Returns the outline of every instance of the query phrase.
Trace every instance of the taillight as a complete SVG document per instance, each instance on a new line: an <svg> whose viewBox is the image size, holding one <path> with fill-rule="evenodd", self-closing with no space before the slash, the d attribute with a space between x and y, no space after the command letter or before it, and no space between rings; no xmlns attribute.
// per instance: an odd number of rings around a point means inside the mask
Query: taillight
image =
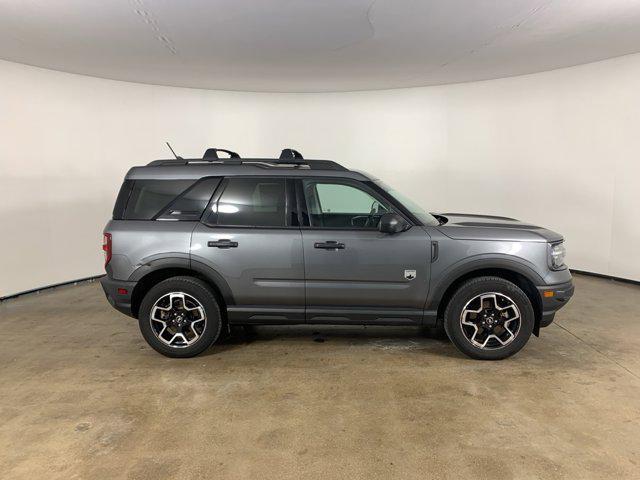
<svg viewBox="0 0 640 480"><path fill-rule="evenodd" d="M109 233L104 233L103 240L103 244L102 248L104 252L105 258L105 267L108 265L111 259L112 255L112 235Z"/></svg>

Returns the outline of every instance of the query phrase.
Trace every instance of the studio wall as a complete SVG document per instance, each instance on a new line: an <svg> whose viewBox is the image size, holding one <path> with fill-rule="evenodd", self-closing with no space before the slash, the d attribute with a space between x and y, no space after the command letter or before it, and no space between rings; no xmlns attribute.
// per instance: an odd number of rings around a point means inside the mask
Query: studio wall
<svg viewBox="0 0 640 480"><path fill-rule="evenodd" d="M640 255L635 251L640 239L640 198L639 179L640 54L538 74L480 82L433 87L349 93L295 94L240 93L141 85L63 73L0 61L0 296L102 273L101 231L110 214L117 191L128 168L170 155L163 142L169 141L182 156L200 157L207 146L230 148L245 156L276 156L284 146L296 148L308 158L328 158L371 173L406 191L431 211L481 213L511 216L561 231L567 239L568 263L574 268L640 281Z"/></svg>

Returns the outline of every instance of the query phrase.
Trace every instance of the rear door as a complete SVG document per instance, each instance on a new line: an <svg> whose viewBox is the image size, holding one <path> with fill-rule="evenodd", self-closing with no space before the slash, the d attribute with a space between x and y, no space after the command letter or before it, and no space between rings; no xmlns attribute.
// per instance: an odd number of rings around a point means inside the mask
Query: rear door
<svg viewBox="0 0 640 480"><path fill-rule="evenodd" d="M250 323L300 323L304 321L304 260L302 250L302 238L295 209L295 196L293 182L282 177L259 176L255 177L234 176L224 179L214 196L201 223L194 230L191 243L191 265L203 265L227 284L233 298L228 307L229 320L233 322Z"/></svg>
<svg viewBox="0 0 640 480"><path fill-rule="evenodd" d="M189 252L192 233L221 179L217 177L207 177L200 179L146 179L126 180L121 189L113 213L113 219L108 226L108 230L113 236L113 251L112 258L106 269L112 279L137 281L157 267L161 268L169 264L173 267L189 268Z"/></svg>
<svg viewBox="0 0 640 480"><path fill-rule="evenodd" d="M307 316L308 323L355 323L410 324L420 323L429 285L430 263L430 238L421 227L415 226L404 232L392 235L380 233L376 227L382 214L395 210L392 205L363 183L348 179L307 178L297 182L297 193L303 212L302 240L304 249Z"/></svg>

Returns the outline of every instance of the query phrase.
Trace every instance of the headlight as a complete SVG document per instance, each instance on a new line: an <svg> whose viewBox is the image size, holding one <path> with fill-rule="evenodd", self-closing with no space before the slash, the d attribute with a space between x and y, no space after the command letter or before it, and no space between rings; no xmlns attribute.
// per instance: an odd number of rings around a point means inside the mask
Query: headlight
<svg viewBox="0 0 640 480"><path fill-rule="evenodd" d="M563 242L558 243L550 245L549 253L550 267L555 270L561 269L564 265L564 261L566 253L566 249Z"/></svg>

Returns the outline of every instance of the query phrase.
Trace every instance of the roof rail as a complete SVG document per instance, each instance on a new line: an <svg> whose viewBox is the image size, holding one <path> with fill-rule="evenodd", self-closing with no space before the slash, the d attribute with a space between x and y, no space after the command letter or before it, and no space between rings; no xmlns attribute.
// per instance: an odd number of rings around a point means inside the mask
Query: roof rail
<svg viewBox="0 0 640 480"><path fill-rule="evenodd" d="M226 149L214 148L208 148L203 155L203 159L219 159L218 152L223 152L229 155L229 158L240 158L240 155L237 153Z"/></svg>
<svg viewBox="0 0 640 480"><path fill-rule="evenodd" d="M151 162L146 166L179 166L194 165L227 166L240 165L255 166L261 168L304 168L312 170L328 170L349 171L345 167L333 161L327 160L296 160L296 161L267 158L250 158L246 159L228 158L217 159L212 158L210 159L182 159L178 160L174 159L156 160Z"/></svg>
<svg viewBox="0 0 640 480"><path fill-rule="evenodd" d="M288 148L283 149L279 158L246 158L242 159L238 153L226 149L216 148L208 148L201 159L186 159L178 156L176 159L166 160L156 160L151 162L146 166L170 166L207 164L212 166L217 165L225 166L240 165L254 166L260 168L288 168L318 170L330 170L349 171L345 167L333 161L327 160L305 160L301 153L294 149ZM220 158L218 152L222 152L230 156Z"/></svg>

